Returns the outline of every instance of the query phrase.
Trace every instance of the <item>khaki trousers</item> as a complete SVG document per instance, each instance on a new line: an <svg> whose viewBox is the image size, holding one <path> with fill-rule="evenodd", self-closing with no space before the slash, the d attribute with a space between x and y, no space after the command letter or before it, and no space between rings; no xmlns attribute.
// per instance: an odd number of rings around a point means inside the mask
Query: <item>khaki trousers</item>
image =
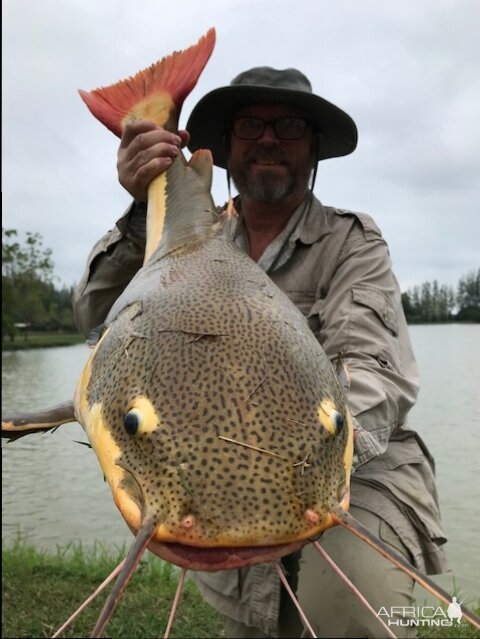
<svg viewBox="0 0 480 639"><path fill-rule="evenodd" d="M318 638L382 638L388 635L376 619L350 591L310 544L303 548L299 563L289 556L286 567L290 575L289 580L310 623ZM377 612L383 607L390 612L390 606L413 606L413 580L376 552L346 530L338 526L325 532L319 540L322 546L363 594ZM368 511L352 506L350 512L373 533L410 560L409 553L393 529L379 517ZM311 637L310 633L303 627L295 607L282 588L281 610L279 624L279 638ZM257 628L250 627L227 617L225 623L225 637L232 639L266 638L269 637ZM394 625L390 628L399 639L412 638L416 636L415 628Z"/></svg>

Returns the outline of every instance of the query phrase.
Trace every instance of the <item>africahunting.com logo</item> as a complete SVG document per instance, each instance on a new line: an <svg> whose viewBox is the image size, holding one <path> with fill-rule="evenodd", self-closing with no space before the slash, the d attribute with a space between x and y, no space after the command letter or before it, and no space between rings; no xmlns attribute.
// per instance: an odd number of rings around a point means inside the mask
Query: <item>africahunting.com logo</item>
<svg viewBox="0 0 480 639"><path fill-rule="evenodd" d="M393 606L388 609L382 606L377 613L377 617L381 618L388 626L421 627L451 627L465 624L461 622L462 617L461 602L457 602L457 597L453 596L451 601L446 610L440 606Z"/></svg>

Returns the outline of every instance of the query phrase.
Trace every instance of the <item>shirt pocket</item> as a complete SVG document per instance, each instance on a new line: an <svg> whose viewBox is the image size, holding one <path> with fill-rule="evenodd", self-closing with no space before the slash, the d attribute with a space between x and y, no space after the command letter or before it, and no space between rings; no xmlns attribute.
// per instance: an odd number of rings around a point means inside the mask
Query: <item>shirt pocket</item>
<svg viewBox="0 0 480 639"><path fill-rule="evenodd" d="M399 329L399 322L393 305L389 298L384 293L378 289L371 287L362 286L362 287L352 287L352 298L354 302L372 310L393 336L397 336Z"/></svg>
<svg viewBox="0 0 480 639"><path fill-rule="evenodd" d="M400 349L398 338L399 328L398 310L396 310L390 298L382 290L372 287L352 287L352 299L351 312L349 318L349 331L351 346L353 350L369 355L375 359L380 367L387 370L398 372L402 371Z"/></svg>

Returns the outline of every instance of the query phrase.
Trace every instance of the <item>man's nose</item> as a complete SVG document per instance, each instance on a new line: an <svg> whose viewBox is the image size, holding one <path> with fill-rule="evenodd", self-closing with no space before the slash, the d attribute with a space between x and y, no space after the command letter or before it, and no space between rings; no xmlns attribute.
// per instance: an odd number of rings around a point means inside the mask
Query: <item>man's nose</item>
<svg viewBox="0 0 480 639"><path fill-rule="evenodd" d="M267 123L263 132L258 141L274 142L278 142L279 138L277 137L273 123Z"/></svg>

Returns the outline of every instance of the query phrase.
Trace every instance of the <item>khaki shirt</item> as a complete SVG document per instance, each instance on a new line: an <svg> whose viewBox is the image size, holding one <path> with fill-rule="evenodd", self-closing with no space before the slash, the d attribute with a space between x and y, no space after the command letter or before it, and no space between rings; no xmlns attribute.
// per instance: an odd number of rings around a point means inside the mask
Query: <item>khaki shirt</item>
<svg viewBox="0 0 480 639"><path fill-rule="evenodd" d="M351 485L351 503L378 514L398 533L418 568L429 573L442 573L448 566L441 546L446 540L440 519L432 458L421 438L407 424L407 416L417 397L419 378L401 302L399 286L392 272L388 248L378 228L369 215L324 206L315 197L309 198L294 214L294 220L266 251L259 263L308 319L310 327L333 363L339 368L341 362L346 373L343 378L356 427L355 449L356 463ZM138 227L138 214L133 206L117 223L116 227L97 243L89 258L86 271L74 295L74 314L79 329L86 334L105 319L110 307L142 264L145 239L128 229ZM223 613L275 636L280 603L280 587L278 578L271 565L264 564L245 569L198 574L196 580L208 601ZM225 231L237 244L246 247L247 242L240 216L227 221Z"/></svg>

